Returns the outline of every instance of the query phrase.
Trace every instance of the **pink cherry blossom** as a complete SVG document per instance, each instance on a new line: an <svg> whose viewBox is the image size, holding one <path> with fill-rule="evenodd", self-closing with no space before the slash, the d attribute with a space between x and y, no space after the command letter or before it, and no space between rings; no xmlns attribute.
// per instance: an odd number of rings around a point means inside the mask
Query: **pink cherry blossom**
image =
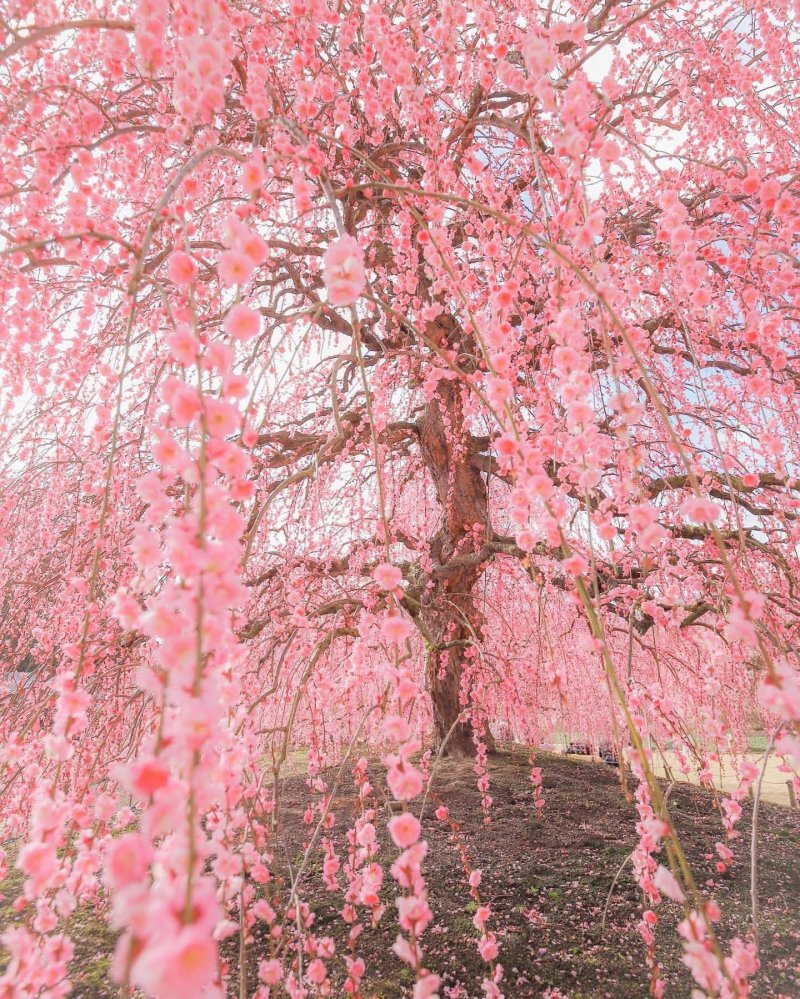
<svg viewBox="0 0 800 999"><path fill-rule="evenodd" d="M373 577L378 585L383 589L388 590L392 590L396 588L402 579L402 572L398 567L388 563L381 563L376 566Z"/></svg>
<svg viewBox="0 0 800 999"><path fill-rule="evenodd" d="M396 846L402 849L406 849L413 844L419 839L420 831L420 823L411 813L406 812L394 817L389 821L388 826L392 839Z"/></svg>
<svg viewBox="0 0 800 999"><path fill-rule="evenodd" d="M225 320L225 330L232 339L243 342L251 339L259 334L261 327L261 316L257 311L239 302L231 308Z"/></svg>
<svg viewBox="0 0 800 999"><path fill-rule="evenodd" d="M180 285L190 285L195 278L197 271L197 267L193 259L187 253L180 251L175 251L169 256L168 271L169 279L174 283Z"/></svg>
<svg viewBox="0 0 800 999"><path fill-rule="evenodd" d="M381 627L381 636L383 640L391 644L397 645L405 641L412 633L412 629L410 623L405 618L398 614L393 614L386 617L383 621Z"/></svg>
<svg viewBox="0 0 800 999"><path fill-rule="evenodd" d="M355 238L349 235L343 235L329 245L323 256L323 276L330 303L335 306L352 305L363 292L366 282L363 251Z"/></svg>
<svg viewBox="0 0 800 999"><path fill-rule="evenodd" d="M685 897L683 891L674 875L663 865L659 865L653 876L653 880L656 887L661 893L676 902L683 902Z"/></svg>
<svg viewBox="0 0 800 999"><path fill-rule="evenodd" d="M196 995L211 994L210 988L217 974L216 945L210 935L200 927L189 926L179 930L174 935L151 948L146 949L133 965L133 979L139 986L158 999L177 999L188 994Z"/></svg>
<svg viewBox="0 0 800 999"><path fill-rule="evenodd" d="M219 274L221 282L227 286L246 284L254 270L254 264L251 258L241 251L235 250L230 250L222 254L219 263Z"/></svg>
<svg viewBox="0 0 800 999"><path fill-rule="evenodd" d="M106 867L107 877L111 885L116 888L121 888L131 884L141 883L145 877L152 855L148 841L140 833L128 833L113 841L107 853L106 860Z"/></svg>
<svg viewBox="0 0 800 999"><path fill-rule="evenodd" d="M697 523L713 523L718 519L722 511L719 505L710 500L699 497L691 497L684 502L681 507L681 512L690 520Z"/></svg>

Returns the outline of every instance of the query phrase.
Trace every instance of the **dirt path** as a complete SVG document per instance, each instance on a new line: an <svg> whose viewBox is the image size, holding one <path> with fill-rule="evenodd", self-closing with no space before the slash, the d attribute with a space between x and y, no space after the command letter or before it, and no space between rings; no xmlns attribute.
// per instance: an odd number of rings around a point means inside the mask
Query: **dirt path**
<svg viewBox="0 0 800 999"><path fill-rule="evenodd" d="M786 806L790 805L790 795L788 785L790 775L780 771L781 761L774 756L770 756L767 762L761 787L761 796L762 800ZM736 788L739 783L738 772L740 758L728 754L721 756L719 764L713 767L714 786L720 790L727 792ZM683 779L694 785L700 785L698 773L696 769L690 771L688 775L681 774L678 768L678 759L671 753L666 753L666 768L664 758L654 754L654 771L659 776L666 777L667 767L674 777ZM752 753L747 756L761 771L763 767L763 754Z"/></svg>
<svg viewBox="0 0 800 999"><path fill-rule="evenodd" d="M761 800L788 807L792 805L789 787L789 776L780 770L781 761L773 756L769 756L761 785ZM678 758L674 753L668 752L664 754L654 753L652 765L656 776L698 786L702 786L696 766L685 774L681 772ZM738 774L741 758L728 753L720 757L719 763L712 767L713 785L718 791L729 792L735 789L739 784ZM577 762L604 765L594 757L568 754L568 758ZM764 767L764 754L750 753L745 758L754 763L760 772Z"/></svg>

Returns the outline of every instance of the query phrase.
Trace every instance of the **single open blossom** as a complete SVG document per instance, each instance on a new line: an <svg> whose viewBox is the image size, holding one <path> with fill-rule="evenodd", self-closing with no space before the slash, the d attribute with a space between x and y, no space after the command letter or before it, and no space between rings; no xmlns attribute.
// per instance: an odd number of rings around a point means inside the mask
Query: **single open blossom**
<svg viewBox="0 0 800 999"><path fill-rule="evenodd" d="M363 251L355 238L347 234L340 237L328 246L323 256L323 278L330 303L335 306L351 305L359 298L364 289L366 282Z"/></svg>
<svg viewBox="0 0 800 999"><path fill-rule="evenodd" d="M242 342L251 339L259 334L261 327L261 317L258 311L242 303L238 303L231 308L226 317L224 325L225 330L232 339Z"/></svg>
<svg viewBox="0 0 800 999"><path fill-rule="evenodd" d="M258 977L268 985L277 985L283 976L283 969L280 961L273 959L261 962L258 967Z"/></svg>
<svg viewBox="0 0 800 999"><path fill-rule="evenodd" d="M441 983L441 977L432 973L428 973L416 982L413 991L413 999L437 999L438 995L438 990Z"/></svg>
<svg viewBox="0 0 800 999"><path fill-rule="evenodd" d="M412 627L408 620L399 614L393 614L386 617L381 626L381 636L383 640L391 644L399 644L407 639L412 634Z"/></svg>
<svg viewBox="0 0 800 999"><path fill-rule="evenodd" d="M263 161L260 157L254 156L243 165L241 173L241 180L242 186L246 193L251 195L256 193L266 177L266 172L264 166Z"/></svg>
<svg viewBox="0 0 800 999"><path fill-rule="evenodd" d="M192 365L197 359L200 351L200 344L191 327L185 324L180 324L166 338L166 342L176 360L184 366Z"/></svg>
<svg viewBox="0 0 800 999"><path fill-rule="evenodd" d="M188 285L193 281L197 272L197 267L194 261L187 253L180 251L175 251L169 256L168 271L169 279L174 283L180 285Z"/></svg>
<svg viewBox="0 0 800 999"><path fill-rule="evenodd" d="M653 876L653 881L657 889L664 895L676 902L683 902L685 898L683 891L674 875L664 865L659 865L656 870Z"/></svg>
<svg viewBox="0 0 800 999"><path fill-rule="evenodd" d="M393 739L398 742L404 742L409 738L411 731L407 721L403 717L396 715L385 717L383 725L384 731Z"/></svg>
<svg viewBox="0 0 800 999"><path fill-rule="evenodd" d="M220 399L206 399L204 403L204 415L206 427L210 436L218 438L229 435L239 428L241 420L238 409L232 404Z"/></svg>
<svg viewBox="0 0 800 999"><path fill-rule="evenodd" d="M201 410L201 397L194 386L182 385L173 393L170 405L172 415L176 423L180 426L188 426L196 419Z"/></svg>
<svg viewBox="0 0 800 999"><path fill-rule="evenodd" d="M58 864L55 848L51 844L41 843L29 843L22 847L18 858L17 865L30 880L34 888L37 892L47 883L57 870Z"/></svg>
<svg viewBox="0 0 800 999"><path fill-rule="evenodd" d="M421 793L424 783L422 776L418 769L409 764L403 764L390 767L387 777L387 782L392 793L397 800L411 800Z"/></svg>
<svg viewBox="0 0 800 999"><path fill-rule="evenodd" d="M127 833L113 841L107 853L106 862L107 879L114 888L121 888L131 884L141 883L145 877L152 855L152 851L146 838L139 833Z"/></svg>
<svg viewBox="0 0 800 999"><path fill-rule="evenodd" d="M374 571L373 576L376 582L382 589L389 590L393 590L398 586L402 579L402 572L397 566L385 562L377 565Z"/></svg>
<svg viewBox="0 0 800 999"><path fill-rule="evenodd" d="M207 994L217 974L217 948L213 937L202 926L190 926L166 934L152 947L146 948L134 963L132 976L135 983L156 999L181 999L187 995L198 996Z"/></svg>
<svg viewBox="0 0 800 999"><path fill-rule="evenodd" d="M410 813L406 812L391 819L388 826L390 834L395 845L402 849L405 849L412 845L418 840L420 833L420 824L417 818Z"/></svg>
<svg viewBox="0 0 800 999"><path fill-rule="evenodd" d="M121 776L122 779L129 788L133 794L141 798L147 798L165 786L168 782L169 774L165 765L156 759L142 759L132 764Z"/></svg>
<svg viewBox="0 0 800 999"><path fill-rule="evenodd" d="M722 512L721 507L717 504L706 498L693 496L686 499L681 507L681 513L690 520L696 523L714 523L720 516Z"/></svg>
<svg viewBox="0 0 800 999"><path fill-rule="evenodd" d="M565 571L575 576L584 575L589 571L589 564L585 558L579 554L575 553L564 559L563 564Z"/></svg>
<svg viewBox="0 0 800 999"><path fill-rule="evenodd" d="M478 944L478 949L480 954L484 961L492 961L498 956L499 950L495 933L489 933L482 936Z"/></svg>
<svg viewBox="0 0 800 999"><path fill-rule="evenodd" d="M253 260L248 255L238 250L232 249L222 254L219 263L219 273L220 279L225 286L240 285L248 281L252 274L255 266Z"/></svg>

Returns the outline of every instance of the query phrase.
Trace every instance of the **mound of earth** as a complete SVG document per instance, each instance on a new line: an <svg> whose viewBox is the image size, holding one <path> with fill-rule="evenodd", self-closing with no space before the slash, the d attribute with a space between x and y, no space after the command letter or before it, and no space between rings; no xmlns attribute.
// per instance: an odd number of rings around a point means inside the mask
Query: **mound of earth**
<svg viewBox="0 0 800 999"><path fill-rule="evenodd" d="M472 919L476 906L470 898L458 850L448 827L433 816L438 804L445 804L458 824L473 866L482 868L481 900L492 904L491 928L497 933L505 972L504 991L508 998L537 997L554 988L571 999L643 997L649 992L644 946L635 928L641 914L643 897L626 860L636 842L636 811L621 790L619 772L602 764L589 764L550 754L538 754L547 805L537 818L530 780L530 765L523 755L499 754L489 757L492 805L486 825L471 761L441 760L423 813L423 835L431 845L424 871L434 920L422 938L427 967L443 977L443 997L477 997L487 967L478 954ZM760 971L753 982L753 997L800 996L800 869L796 863L800 837L800 812L761 802L759 822ZM750 840L752 803L744 802L733 868L724 876L717 875L714 844L724 838L721 822L707 791L677 783L668 796L670 808L698 884L717 899L723 912L718 934L723 942L748 932L750 920ZM368 966L362 994L377 999L399 999L410 994L411 976L390 950L399 929L390 904L377 929L365 928L357 950ZM659 908L657 947L668 995L689 996L692 986L674 927L683 915L682 908L666 900ZM342 895L323 891L318 860L303 878L302 897L313 907L316 933L334 937L339 952L346 952L346 927L339 915ZM281 798L282 830L288 857L299 857L308 828L301 825L308 794L304 779L288 779ZM345 857L343 834L355 803L352 783L341 781L332 804L337 820L332 837ZM396 851L382 829L380 860L386 868ZM376 762L369 775L376 788L384 787L382 767ZM387 904L393 896L394 885L387 871L385 889Z"/></svg>

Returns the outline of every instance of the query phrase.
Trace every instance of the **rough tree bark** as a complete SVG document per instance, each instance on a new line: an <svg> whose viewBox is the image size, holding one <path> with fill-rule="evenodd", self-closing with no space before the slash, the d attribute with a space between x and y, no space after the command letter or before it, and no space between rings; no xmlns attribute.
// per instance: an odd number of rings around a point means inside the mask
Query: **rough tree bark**
<svg viewBox="0 0 800 999"><path fill-rule="evenodd" d="M469 560L490 530L487 486L480 472L471 462L472 438L465 426L460 386L454 381L443 379L438 384L435 398L428 404L420 423L420 443L423 460L432 477L438 502L442 510L442 520L430 542L435 571L429 579L432 585L422 591L419 622L429 641L426 668L426 680L432 703L436 737L439 745L447 738L445 753L452 756L472 755L475 748L473 726L469 720L456 722L461 711L460 684L467 649L482 639L482 617L473 597L473 589L483 570L482 562ZM485 532L476 539L473 528L479 523ZM482 737L493 747L489 731Z"/></svg>

